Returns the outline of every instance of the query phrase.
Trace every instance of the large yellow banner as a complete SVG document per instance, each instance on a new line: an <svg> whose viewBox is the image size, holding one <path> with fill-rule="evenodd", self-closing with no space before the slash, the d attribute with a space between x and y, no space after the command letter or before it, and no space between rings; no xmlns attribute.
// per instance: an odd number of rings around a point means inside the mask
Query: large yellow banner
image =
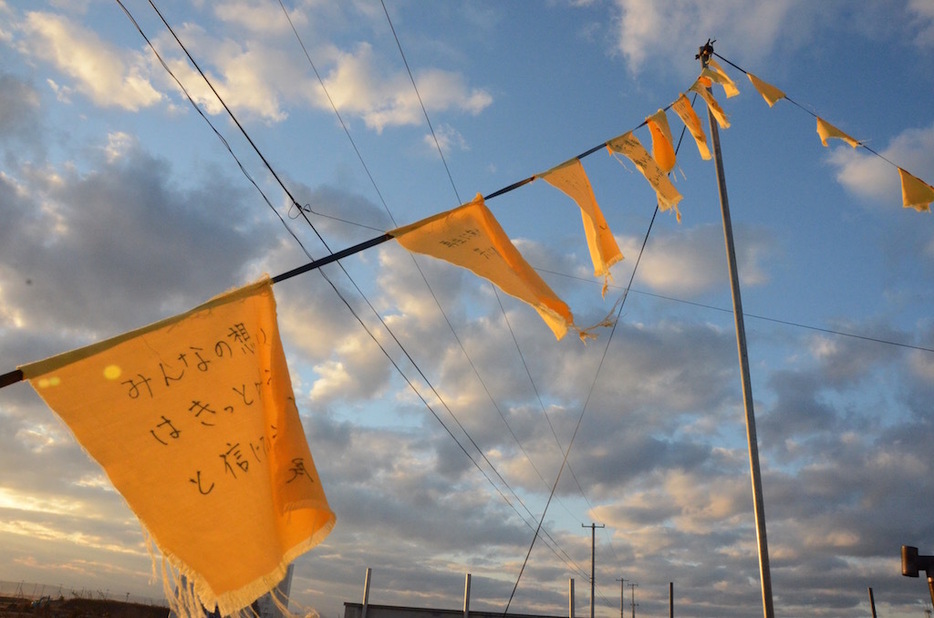
<svg viewBox="0 0 934 618"><path fill-rule="evenodd" d="M100 465L142 523L167 561L185 577L207 609L217 605L222 614L233 613L276 586L286 573L289 562L322 541L336 521L327 501L300 421L279 334L271 282L268 278L218 297L186 313L100 343L20 368L24 375L49 406L66 422L78 441Z"/></svg>

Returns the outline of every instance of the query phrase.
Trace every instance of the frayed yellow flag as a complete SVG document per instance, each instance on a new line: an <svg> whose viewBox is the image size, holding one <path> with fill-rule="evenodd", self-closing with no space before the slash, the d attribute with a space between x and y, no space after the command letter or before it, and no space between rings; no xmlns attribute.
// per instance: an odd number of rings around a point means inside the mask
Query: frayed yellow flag
<svg viewBox="0 0 934 618"><path fill-rule="evenodd" d="M536 310L559 340L573 324L573 318L569 309L522 257L484 203L482 195L478 194L473 201L451 210L388 232L407 250L431 256L465 268L495 284L503 291L527 303Z"/></svg>
<svg viewBox="0 0 934 618"><path fill-rule="evenodd" d="M727 128L731 125L725 113L708 89L711 81L706 75L702 73L701 77L691 86L690 90L698 93L705 101L709 109L718 122L720 128Z"/></svg>
<svg viewBox="0 0 934 618"><path fill-rule="evenodd" d="M290 562L322 541L336 522L320 483L298 413L278 330L271 280L265 279L218 297L186 313L94 345L21 367L24 376L71 430L80 444L100 465L145 528L163 556L193 588L181 602L183 611L217 606L223 616L233 614L270 590L285 576ZM179 601L164 580L170 602L177 609Z"/></svg>
<svg viewBox="0 0 934 618"><path fill-rule="evenodd" d="M656 163L632 132L628 132L607 142L607 147L610 153L621 153L630 159L642 173L657 193L659 208L664 211L674 208L678 221L682 218L676 204L683 198L673 185L667 175Z"/></svg>
<svg viewBox="0 0 934 618"><path fill-rule="evenodd" d="M817 132L821 139L823 146L828 147L827 139L832 138L837 138L842 140L854 148L859 147L859 142L843 132L836 127L825 121L821 118L817 116Z"/></svg>
<svg viewBox="0 0 934 618"><path fill-rule="evenodd" d="M785 98L785 93L779 89L766 82L763 81L751 73L747 73L747 77L759 93L771 108L778 100Z"/></svg>
<svg viewBox="0 0 934 618"><path fill-rule="evenodd" d="M579 159L575 158L538 176L553 186L561 190L575 201L580 208L587 242L594 269L595 276L604 278L603 295L605 296L610 278L609 268L624 258L597 202L583 166Z"/></svg>
<svg viewBox="0 0 934 618"><path fill-rule="evenodd" d="M676 163L676 159L671 132L665 110L659 109L656 113L645 119L652 138L652 155L658 165L665 173L669 173L674 167Z"/></svg>
<svg viewBox="0 0 934 618"><path fill-rule="evenodd" d="M899 167L898 170L900 176L904 208L913 208L919 212L930 211L930 205L934 200L934 187L907 172Z"/></svg>
<svg viewBox="0 0 934 618"><path fill-rule="evenodd" d="M700 119L694 110L686 96L682 93L676 101L672 104L672 108L683 122L693 137L698 147L699 153L703 160L710 160L712 156L707 143L707 139Z"/></svg>
<svg viewBox="0 0 934 618"><path fill-rule="evenodd" d="M714 81L720 84L723 88L727 98L731 98L739 94L739 90L734 81L726 73L718 62L711 57L708 61L708 66L712 68L714 75L710 77Z"/></svg>

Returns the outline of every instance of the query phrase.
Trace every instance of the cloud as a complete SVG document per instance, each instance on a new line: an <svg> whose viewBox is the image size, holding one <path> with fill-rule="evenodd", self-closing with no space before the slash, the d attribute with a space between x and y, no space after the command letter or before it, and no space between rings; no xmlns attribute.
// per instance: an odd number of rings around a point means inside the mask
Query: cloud
<svg viewBox="0 0 934 618"><path fill-rule="evenodd" d="M793 21L800 26L798 37L811 30L800 10L804 3L793 1L784 2L729 0L676 0L664 3L653 3L636 0L616 0L619 14L617 46L633 72L639 72L652 60L652 65L676 61L680 63L696 54L700 45L711 38L729 41L732 49L746 50L757 57L767 57L781 36L784 44L794 43L787 39L788 22Z"/></svg>
<svg viewBox="0 0 934 618"><path fill-rule="evenodd" d="M714 225L694 227L674 235L654 235L640 264L638 278L641 285L647 285L659 293L694 297L724 283L726 270L722 227ZM764 265L775 251L773 242L762 230L742 230L742 242L737 244L736 252L741 285L761 285L769 279ZM627 238L619 242L624 255L633 256L638 254L642 243L641 239Z"/></svg>
<svg viewBox="0 0 934 618"><path fill-rule="evenodd" d="M915 15L916 19L915 26L918 30L915 39L915 43L922 47L929 47L934 45L934 4L929 0L909 0L908 5L908 10Z"/></svg>
<svg viewBox="0 0 934 618"><path fill-rule="evenodd" d="M408 77L404 72L390 71L378 65L370 44L361 42L353 52L337 52L335 66L324 78L325 86L339 111L360 116L368 127L381 133L388 126L417 125L425 121L419 100L433 114L453 109L477 115L492 103L492 96L482 89L469 89L461 75L438 69L426 69L416 73L415 80L419 94L415 93Z"/></svg>
<svg viewBox="0 0 934 618"><path fill-rule="evenodd" d="M95 33L61 15L41 12L29 12L20 28L26 37L18 46L21 53L39 58L52 64L60 71L75 80L77 90L88 97L96 104L108 107L118 107L134 111L154 105L162 100L162 96L152 85L147 76L149 64L143 54L119 49L105 42Z"/></svg>
<svg viewBox="0 0 934 618"><path fill-rule="evenodd" d="M11 137L30 138L38 133L36 125L40 122L39 109L40 100L38 92L28 83L12 75L0 73L0 138Z"/></svg>
<svg viewBox="0 0 934 618"><path fill-rule="evenodd" d="M206 181L205 187L189 191L171 188L169 163L144 152L123 134L111 135L93 172L83 174L71 169L21 167L18 181L31 187L28 193L19 190L14 181L0 182L0 213L16 226L0 231L2 262L0 280L5 304L0 313L18 315L21 334L46 332L52 325L80 323L87 333L112 333L121 327L134 327L209 298L238 282L241 268L261 249L262 227L252 231L250 240L230 217L243 197L218 178ZM190 268L192 264L213 265L209 268Z"/></svg>
<svg viewBox="0 0 934 618"><path fill-rule="evenodd" d="M861 149L837 146L830 152L829 161L836 170L836 179L849 191L865 199L876 201L886 205L893 204L901 204L901 193L899 175L892 163L923 179L934 177L934 126L908 129L893 138L885 149L878 151L885 159L867 153Z"/></svg>

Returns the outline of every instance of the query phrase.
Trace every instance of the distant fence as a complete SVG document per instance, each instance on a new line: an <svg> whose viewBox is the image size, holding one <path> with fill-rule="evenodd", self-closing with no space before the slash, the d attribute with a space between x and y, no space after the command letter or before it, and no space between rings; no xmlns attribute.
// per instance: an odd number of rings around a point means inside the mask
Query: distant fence
<svg viewBox="0 0 934 618"><path fill-rule="evenodd" d="M0 597L5 598L36 599L47 597L54 599L64 598L101 599L168 608L168 602L163 598L155 598L136 595L89 588L75 588L63 585L55 585L27 582L13 582L0 580Z"/></svg>

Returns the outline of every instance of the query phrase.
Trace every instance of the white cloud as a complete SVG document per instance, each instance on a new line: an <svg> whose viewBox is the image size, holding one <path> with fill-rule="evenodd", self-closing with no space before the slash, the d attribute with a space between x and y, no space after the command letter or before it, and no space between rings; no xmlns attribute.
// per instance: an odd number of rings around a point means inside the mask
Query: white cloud
<svg viewBox="0 0 934 618"><path fill-rule="evenodd" d="M76 81L75 88L90 98L95 104L107 107L119 107L135 111L155 104L162 100L162 96L152 85L146 75L148 62L140 53L119 49L103 41L97 34L62 16L48 13L32 12L27 15L21 28L27 37L20 45L20 51L27 55L33 55L53 64L56 68Z"/></svg>
<svg viewBox="0 0 934 618"><path fill-rule="evenodd" d="M862 149L853 149L847 146L838 146L830 152L830 162L837 170L836 178L845 188L855 194L868 199L877 200L885 204L900 203L901 193L899 175L891 163L896 164L916 176L927 179L934 175L934 127L909 129L895 137L885 149L880 151L883 158L868 154Z"/></svg>
<svg viewBox="0 0 934 618"><path fill-rule="evenodd" d="M690 229L675 235L654 235L649 248L640 262L639 281L664 294L674 294L696 296L726 282L726 268L722 229L718 226L709 225ZM741 283L748 285L757 285L769 280L763 265L772 250L772 242L762 234L754 230L744 230L742 243L737 243L736 251ZM620 246L625 256L636 256L641 246L641 239L628 238L621 241Z"/></svg>
<svg viewBox="0 0 934 618"><path fill-rule="evenodd" d="M677 0L661 3L638 0L616 0L620 11L617 49L626 58L633 72L640 71L651 57L665 62L676 59L682 61L691 57L708 38L729 40L731 47L754 50L761 57L769 54L780 35L787 37L783 27L801 3L796 1L777 2L766 0Z"/></svg>
<svg viewBox="0 0 934 618"><path fill-rule="evenodd" d="M378 64L370 44L361 44L351 53L342 52L338 54L335 67L324 79L326 87L335 105L343 112L350 112L363 118L367 126L380 132L388 126L417 125L425 120L416 94L407 75L399 71L389 72ZM438 69L427 69L416 74L415 79L422 102L431 114L452 109L478 114L492 103L492 96L482 89L469 89L462 75Z"/></svg>
<svg viewBox="0 0 934 618"><path fill-rule="evenodd" d="M216 16L223 21L252 32L277 35L293 35L288 21L277 3L259 4L250 0L225 0L221 2L215 2L212 7ZM308 22L305 15L301 10L293 9L288 16L297 29Z"/></svg>
<svg viewBox="0 0 934 618"><path fill-rule="evenodd" d="M908 10L916 15L917 19L916 26L919 31L915 38L915 42L920 46L925 47L934 45L934 1L930 0L909 0L908 5Z"/></svg>
<svg viewBox="0 0 934 618"><path fill-rule="evenodd" d="M430 134L426 134L423 139L424 142L433 153L437 152L437 147L435 143L435 137L443 153L449 153L453 150L469 150L466 140L462 134L453 127L446 124L435 128L434 137Z"/></svg>

